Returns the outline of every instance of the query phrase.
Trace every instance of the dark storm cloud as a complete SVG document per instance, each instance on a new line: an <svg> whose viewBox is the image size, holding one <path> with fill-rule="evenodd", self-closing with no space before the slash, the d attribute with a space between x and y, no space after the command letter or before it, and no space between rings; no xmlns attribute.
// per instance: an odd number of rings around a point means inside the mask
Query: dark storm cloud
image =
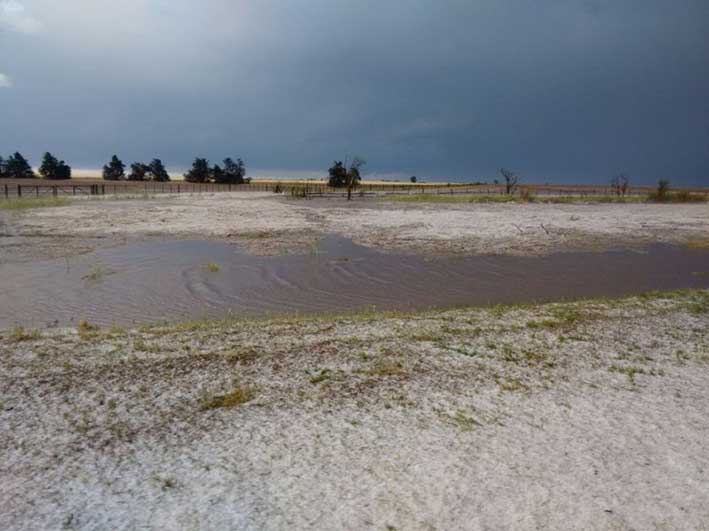
<svg viewBox="0 0 709 531"><path fill-rule="evenodd" d="M370 172L490 178L499 166L508 166L537 180L604 179L621 170L649 182L661 176L702 184L709 175L709 56L706 38L709 28L709 4L704 0L629 0L341 1L127 0L119 3L106 0L0 0L0 98L0 150L22 149L35 157L51 147L78 166L97 166L115 150L128 159L146 159L157 154L174 166L186 166L196 154L217 158L229 153L246 157L251 167L305 169L325 167L331 159L358 152L368 158Z"/></svg>

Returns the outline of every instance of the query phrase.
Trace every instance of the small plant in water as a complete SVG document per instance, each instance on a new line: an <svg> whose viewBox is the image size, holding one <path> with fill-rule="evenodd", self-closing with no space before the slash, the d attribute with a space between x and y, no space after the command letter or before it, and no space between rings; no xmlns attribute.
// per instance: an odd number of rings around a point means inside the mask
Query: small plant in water
<svg viewBox="0 0 709 531"><path fill-rule="evenodd" d="M98 282L104 278L107 275L113 273L107 269L99 263L96 263L91 265L88 272L83 277L82 275L82 280L94 282Z"/></svg>
<svg viewBox="0 0 709 531"><path fill-rule="evenodd" d="M207 267L207 270L212 273L216 273L220 271L220 266L217 264L213 262L209 262L206 267Z"/></svg>

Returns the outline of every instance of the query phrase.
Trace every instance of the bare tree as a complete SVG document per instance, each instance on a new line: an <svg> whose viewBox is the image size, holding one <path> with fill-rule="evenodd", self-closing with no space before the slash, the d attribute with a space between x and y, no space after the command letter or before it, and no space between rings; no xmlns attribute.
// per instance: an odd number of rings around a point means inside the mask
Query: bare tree
<svg viewBox="0 0 709 531"><path fill-rule="evenodd" d="M629 187L629 178L624 174L620 174L612 178L611 183L611 187L616 196L620 197L625 196Z"/></svg>
<svg viewBox="0 0 709 531"><path fill-rule="evenodd" d="M503 168L501 168L500 173L505 180L505 191L508 196L514 193L518 186L519 178L517 175L510 171Z"/></svg>

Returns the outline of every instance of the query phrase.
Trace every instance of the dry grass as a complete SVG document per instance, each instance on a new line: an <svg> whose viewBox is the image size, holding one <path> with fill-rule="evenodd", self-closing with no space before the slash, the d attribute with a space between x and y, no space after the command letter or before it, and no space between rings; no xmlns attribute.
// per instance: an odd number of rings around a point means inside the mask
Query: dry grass
<svg viewBox="0 0 709 531"><path fill-rule="evenodd" d="M13 329L8 336L8 341L15 343L27 341L33 341L37 340L41 338L41 333L37 330L27 330L20 326Z"/></svg>
<svg viewBox="0 0 709 531"><path fill-rule="evenodd" d="M38 198L19 198L0 200L0 210L20 210L40 208L57 207L68 206L73 202L67 198L43 197Z"/></svg>
<svg viewBox="0 0 709 531"><path fill-rule="evenodd" d="M687 243L687 247L691 249L709 249L709 239L699 239L697 240L692 240Z"/></svg>
<svg viewBox="0 0 709 531"><path fill-rule="evenodd" d="M253 388L245 387L239 387L229 393L224 395L220 395L204 401L202 405L202 410L208 410L222 408L233 408L251 401L255 396L255 391Z"/></svg>
<svg viewBox="0 0 709 531"><path fill-rule="evenodd" d="M544 195L536 195L528 190L523 190L517 195L492 194L418 194L384 196L384 200L393 202L410 203L426 203L453 204L470 203L474 204L497 203L537 203L560 204L589 204L612 203L640 203L647 200L646 196L635 195L631 196L599 195L570 195L566 196ZM688 202L696 202L695 196L700 198L705 197L695 193Z"/></svg>
<svg viewBox="0 0 709 531"><path fill-rule="evenodd" d="M79 337L82 341L89 341L95 339L98 335L100 328L96 325L91 324L84 320L83 320L78 323L77 330Z"/></svg>

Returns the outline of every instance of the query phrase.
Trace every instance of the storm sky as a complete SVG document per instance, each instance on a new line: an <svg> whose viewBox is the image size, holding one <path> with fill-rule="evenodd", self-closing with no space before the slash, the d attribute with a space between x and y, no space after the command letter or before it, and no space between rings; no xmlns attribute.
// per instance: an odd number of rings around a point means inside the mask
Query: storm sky
<svg viewBox="0 0 709 531"><path fill-rule="evenodd" d="M325 170L333 159L360 154L368 161L367 174L491 180L502 165L535 182L606 182L614 173L626 172L636 184L667 177L676 183L709 185L709 0L111 0L0 0L0 155L19 150L36 162L47 149L76 167L99 167L115 152L127 162L159 157L171 168L185 168L196 155L217 161L229 156L245 158L249 169L281 169L283 174Z"/></svg>

